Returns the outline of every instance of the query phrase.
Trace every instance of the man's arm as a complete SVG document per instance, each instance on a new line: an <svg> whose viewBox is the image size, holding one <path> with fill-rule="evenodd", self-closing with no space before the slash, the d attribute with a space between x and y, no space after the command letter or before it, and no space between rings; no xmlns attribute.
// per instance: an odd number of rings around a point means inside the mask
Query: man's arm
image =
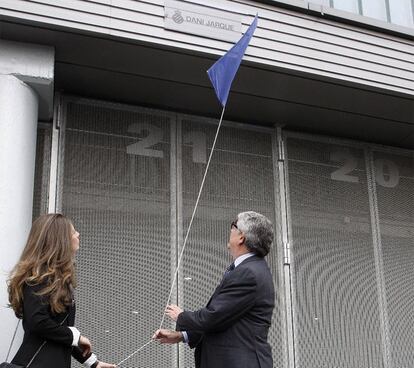
<svg viewBox="0 0 414 368"><path fill-rule="evenodd" d="M199 331L186 331L188 337L188 341L187 342L190 348L195 348L201 341L203 337L204 333L203 333Z"/></svg>
<svg viewBox="0 0 414 368"><path fill-rule="evenodd" d="M256 295L257 283L254 274L247 268L243 268L233 272L227 276L219 292L213 297L208 306L199 310L193 312L185 311L178 315L177 324L180 330L208 332L225 330L244 315L254 304Z"/></svg>
<svg viewBox="0 0 414 368"><path fill-rule="evenodd" d="M163 344L173 344L181 342L185 341L184 340L183 335L180 331L176 331L165 329L160 329L156 331L152 337L152 339L154 339Z"/></svg>
<svg viewBox="0 0 414 368"><path fill-rule="evenodd" d="M160 329L155 332L152 338L163 344L173 344L181 342L185 342L188 343L189 347L192 348L196 347L202 339L203 333L196 331L175 331L164 329ZM185 335L188 340L186 341Z"/></svg>

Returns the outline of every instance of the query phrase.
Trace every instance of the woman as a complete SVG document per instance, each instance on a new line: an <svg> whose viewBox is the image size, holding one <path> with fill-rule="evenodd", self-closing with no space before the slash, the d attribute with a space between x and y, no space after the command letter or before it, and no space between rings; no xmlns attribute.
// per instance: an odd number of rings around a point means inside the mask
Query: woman
<svg viewBox="0 0 414 368"><path fill-rule="evenodd" d="M91 342L74 327L75 313L75 306L73 296L73 291L76 284L74 264L74 256L79 248L79 234L74 228L70 220L60 214L50 214L41 216L34 221L27 242L20 259L12 272L8 285L9 301L17 317L23 320L24 336L22 344L11 363L26 366L45 341L46 342L34 359L29 368L70 368L71 362L71 355L81 363L88 367L97 368L114 368L115 365L99 362L96 356L91 351Z"/></svg>

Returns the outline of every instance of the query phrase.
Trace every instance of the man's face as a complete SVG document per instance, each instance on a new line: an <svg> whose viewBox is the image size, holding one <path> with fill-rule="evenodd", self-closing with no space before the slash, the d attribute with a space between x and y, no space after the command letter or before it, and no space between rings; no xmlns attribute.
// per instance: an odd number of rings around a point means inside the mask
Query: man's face
<svg viewBox="0 0 414 368"><path fill-rule="evenodd" d="M243 242L243 237L242 232L238 229L237 224L237 220L232 222L231 227L228 244L227 243L227 247L233 259L237 258L239 254L240 248L240 246Z"/></svg>

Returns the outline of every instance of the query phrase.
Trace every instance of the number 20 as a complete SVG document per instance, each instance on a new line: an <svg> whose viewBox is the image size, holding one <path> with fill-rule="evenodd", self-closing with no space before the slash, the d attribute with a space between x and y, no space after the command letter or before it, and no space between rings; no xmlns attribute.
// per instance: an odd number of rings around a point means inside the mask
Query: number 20
<svg viewBox="0 0 414 368"><path fill-rule="evenodd" d="M331 179L341 181L357 183L359 182L359 178L349 174L356 169L358 164L357 160L350 152L344 151L336 151L331 153L330 159L334 162L344 162L343 166L331 173ZM399 182L399 170L395 163L386 159L378 159L374 161L376 178L376 182L383 187L392 188L396 187ZM385 174L384 169L388 168L388 175Z"/></svg>

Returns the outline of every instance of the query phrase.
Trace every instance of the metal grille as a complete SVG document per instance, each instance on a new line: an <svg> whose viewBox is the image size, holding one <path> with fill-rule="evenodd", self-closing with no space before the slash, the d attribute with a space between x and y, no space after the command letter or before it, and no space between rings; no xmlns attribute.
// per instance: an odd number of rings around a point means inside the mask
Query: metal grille
<svg viewBox="0 0 414 368"><path fill-rule="evenodd" d="M49 176L50 178L50 167L51 159L50 161L51 139L51 128L39 128L37 132L36 152L34 185L33 208L33 213L32 217L34 221L39 216L48 212Z"/></svg>
<svg viewBox="0 0 414 368"><path fill-rule="evenodd" d="M185 310L195 310L204 307L222 277L225 269L231 262L227 249L231 221L235 219L239 212L253 210L262 213L275 222L274 184L272 160L272 143L270 134L222 126L197 212L184 254L182 271L180 275L182 293L179 298ZM182 121L182 187L183 231L185 235L194 206L213 141L217 125L187 119ZM284 358L281 327L281 303L278 291L280 266L281 262L277 258L277 250L273 249L267 260L272 269L277 293L276 305L269 340L272 347L275 367L284 367ZM181 352L185 356L179 360L185 368L194 366L193 352L187 347L182 347Z"/></svg>
<svg viewBox="0 0 414 368"><path fill-rule="evenodd" d="M96 353L103 360L118 362L149 340L160 321L171 283L171 278L196 199L217 125L207 120L150 110L82 100L66 100L63 126L64 148L61 152L60 200L63 212L72 218L81 235L81 248L76 262L79 274L77 326L93 341ZM375 151L373 159L377 197L367 183L367 171L364 150L354 145L289 134L286 142L288 161L288 187L292 257L292 291L294 334L295 368L412 368L414 339L412 325L414 321L413 267L414 255L414 169L413 156ZM240 211L249 210L261 212L275 222L275 178L271 136L268 132L228 125L222 127L178 278L178 303L186 309L193 310L204 306L231 260L226 247L230 223ZM281 251L275 248L267 258L273 273L276 290L276 305L269 338L273 351L274 367L286 368L285 325ZM123 367L194 367L193 352L181 343L180 348L151 344L126 363ZM34 216L46 211L50 163L50 130L39 130L36 161ZM373 245L375 231L375 209L378 209L380 239ZM167 318L164 327L175 327Z"/></svg>
<svg viewBox="0 0 414 368"><path fill-rule="evenodd" d="M390 355L391 367L402 368L412 368L414 363L414 282L414 156L375 152L374 160L380 229L385 286L388 321L388 330L390 345Z"/></svg>
<svg viewBox="0 0 414 368"><path fill-rule="evenodd" d="M370 211L364 154L361 149L294 138L287 138L289 193L290 197L293 258L292 268L294 324L295 336L295 363L297 368L379 368L383 367L383 358L374 252L370 219Z"/></svg>
<svg viewBox="0 0 414 368"><path fill-rule="evenodd" d="M81 235L81 243L77 261L79 284L77 291L77 324L82 333L90 338L100 359L116 363L123 359L149 340L160 322L171 282L170 207L170 121L168 116L143 110L122 108L116 105L99 105L68 102L66 106L66 118L62 204L63 212L71 218ZM175 367L174 347L151 344L125 363L123 367Z"/></svg>

